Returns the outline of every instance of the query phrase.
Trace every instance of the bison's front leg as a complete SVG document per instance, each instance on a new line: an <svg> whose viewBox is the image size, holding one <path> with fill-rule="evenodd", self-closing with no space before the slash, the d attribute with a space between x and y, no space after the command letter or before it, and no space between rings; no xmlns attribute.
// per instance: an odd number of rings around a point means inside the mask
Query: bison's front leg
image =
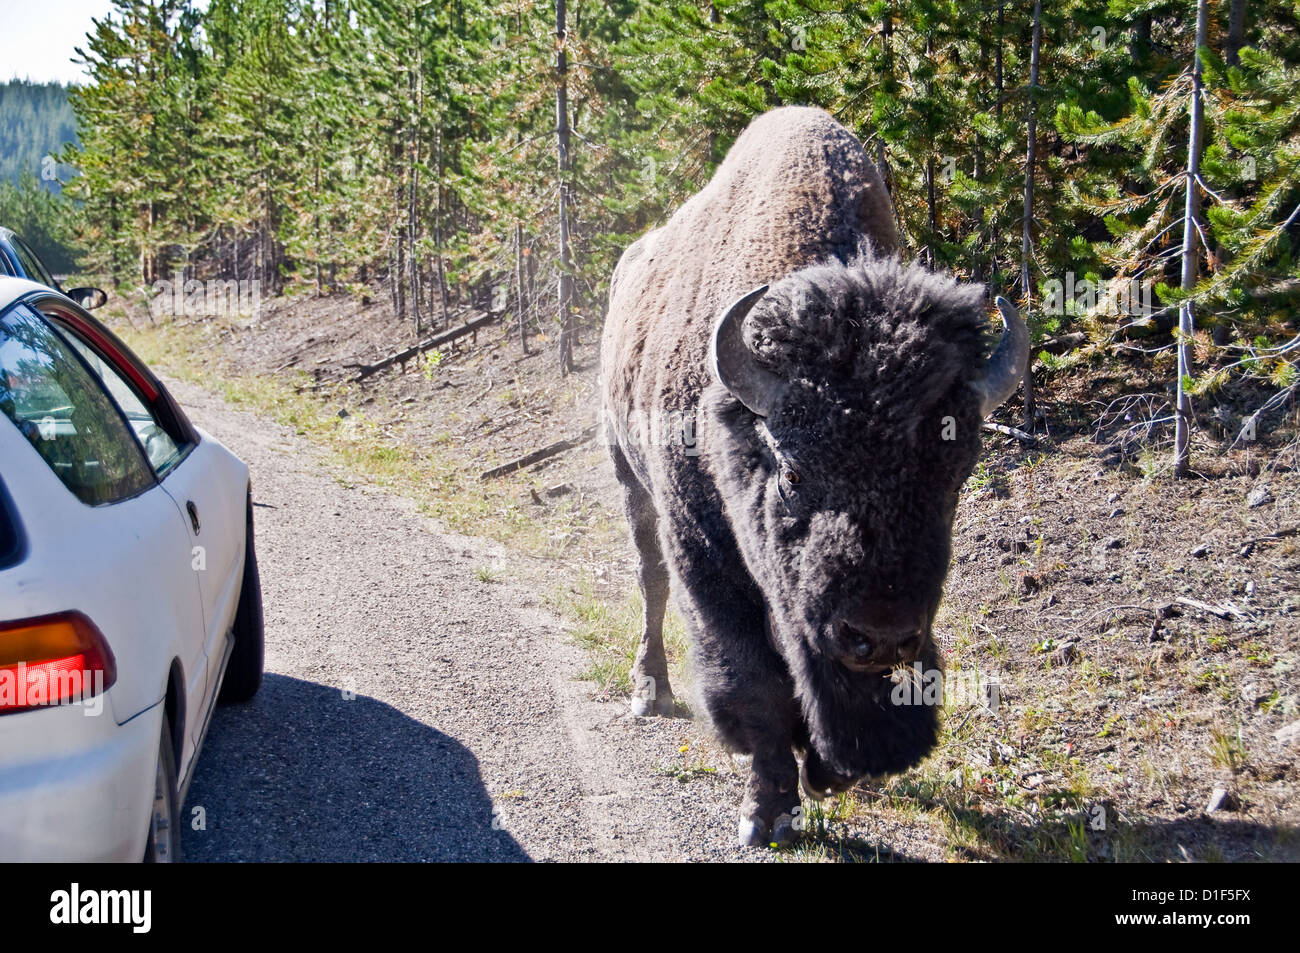
<svg viewBox="0 0 1300 953"><path fill-rule="evenodd" d="M771 747L755 753L741 808L737 839L741 846L785 846L793 842L799 835L800 800L798 792L796 763L790 749L787 745L782 749Z"/></svg>
<svg viewBox="0 0 1300 953"><path fill-rule="evenodd" d="M688 561L688 581L680 601L691 632L692 664L699 692L713 726L722 741L734 751L753 756L739 819L739 842L743 846L787 845L798 836L799 807L798 768L791 748L801 723L791 681L784 662L767 641L765 607L757 590L748 579L737 579L712 570L726 561Z"/></svg>

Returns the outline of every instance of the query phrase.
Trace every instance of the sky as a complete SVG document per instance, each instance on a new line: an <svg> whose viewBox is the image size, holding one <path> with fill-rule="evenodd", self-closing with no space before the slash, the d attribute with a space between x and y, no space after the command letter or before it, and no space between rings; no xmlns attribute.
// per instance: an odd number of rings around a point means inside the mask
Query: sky
<svg viewBox="0 0 1300 953"><path fill-rule="evenodd" d="M85 46L85 35L92 27L92 17L102 19L112 8L112 0L0 0L0 81L16 77L39 81L82 82L85 78L80 67L71 63L76 46Z"/></svg>

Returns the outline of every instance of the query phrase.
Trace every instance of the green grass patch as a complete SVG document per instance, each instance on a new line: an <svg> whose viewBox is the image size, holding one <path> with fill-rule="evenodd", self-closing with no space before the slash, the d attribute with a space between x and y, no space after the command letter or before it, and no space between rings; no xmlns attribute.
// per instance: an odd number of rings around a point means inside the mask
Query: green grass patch
<svg viewBox="0 0 1300 953"><path fill-rule="evenodd" d="M554 599L558 608L574 622L573 637L589 654L592 663L579 677L595 684L597 698L608 698L631 695L631 670L639 647L642 627L643 603L639 590L635 589L620 601L612 602L597 594L594 578L588 573L579 577L576 584L561 590ZM687 644L684 623L670 605L664 623L665 649L676 694L681 695Z"/></svg>

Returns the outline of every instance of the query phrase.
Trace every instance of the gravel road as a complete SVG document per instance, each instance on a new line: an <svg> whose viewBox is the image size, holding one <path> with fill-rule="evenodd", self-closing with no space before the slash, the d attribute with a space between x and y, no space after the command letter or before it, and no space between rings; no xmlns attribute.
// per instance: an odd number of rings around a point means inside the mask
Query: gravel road
<svg viewBox="0 0 1300 953"><path fill-rule="evenodd" d="M322 452L292 430L231 407L207 391L170 380L172 391L198 424L219 438L251 466L267 626L266 679L250 704L217 709L183 812L185 857L192 861L771 860L772 853L731 846L743 779L688 719L633 719L624 702L592 702L589 685L576 679L586 660L558 619L512 570L511 554L489 541L445 534L410 501L372 487L353 485L324 461ZM682 772L698 754L721 768L715 772ZM476 570L494 566L500 581L484 582Z"/></svg>

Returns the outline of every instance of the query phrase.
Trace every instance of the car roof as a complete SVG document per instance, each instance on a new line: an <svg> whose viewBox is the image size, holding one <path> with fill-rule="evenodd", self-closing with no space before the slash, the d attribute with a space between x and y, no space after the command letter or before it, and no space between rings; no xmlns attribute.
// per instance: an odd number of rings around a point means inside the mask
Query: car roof
<svg viewBox="0 0 1300 953"><path fill-rule="evenodd" d="M0 275L0 311L4 310L20 299L34 292L39 292L45 295L54 295L61 298L65 296L46 285L23 278Z"/></svg>

